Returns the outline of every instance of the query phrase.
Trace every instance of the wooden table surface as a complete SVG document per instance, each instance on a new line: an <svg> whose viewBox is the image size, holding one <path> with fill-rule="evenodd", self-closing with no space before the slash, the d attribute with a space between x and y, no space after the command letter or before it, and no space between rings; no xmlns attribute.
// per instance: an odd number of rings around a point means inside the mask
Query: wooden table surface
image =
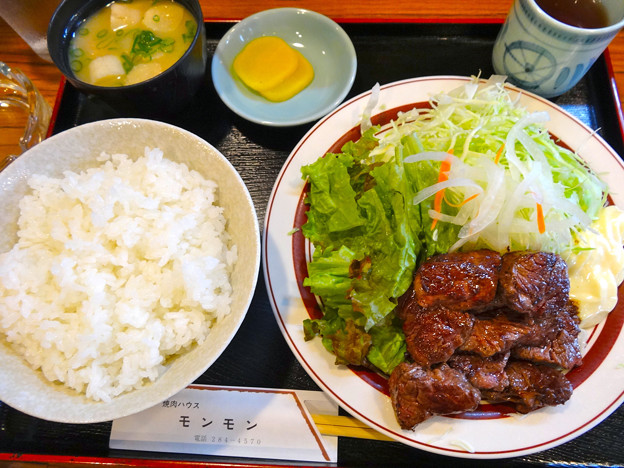
<svg viewBox="0 0 624 468"><path fill-rule="evenodd" d="M503 21L511 5L514 0L481 0L477 3L464 0L431 1L427 0L397 0L382 3L369 0L231 0L219 1L200 0L205 18L210 19L240 19L265 9L280 7L299 7L313 10L337 20L349 18L452 21L473 19ZM50 105L54 105L60 82L61 75L54 65L43 60L29 48L25 41L0 17L0 43L2 47L0 59L10 66L19 68L30 78ZM608 48L613 66L615 80L621 101L624 94L624 32L621 32ZM0 158L15 152L21 131L18 123L8 122L0 113ZM5 1L23 1L21 0L1 0Z"/></svg>

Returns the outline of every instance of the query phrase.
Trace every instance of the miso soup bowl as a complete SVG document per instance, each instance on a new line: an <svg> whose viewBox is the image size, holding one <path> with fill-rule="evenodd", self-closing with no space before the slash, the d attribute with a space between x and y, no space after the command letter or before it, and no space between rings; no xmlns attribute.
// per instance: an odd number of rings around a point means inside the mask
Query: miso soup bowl
<svg viewBox="0 0 624 468"><path fill-rule="evenodd" d="M197 22L197 31L187 51L175 64L160 74L148 80L127 86L115 87L96 86L85 82L77 78L71 69L68 51L73 34L84 20L108 4L112 0L62 0L50 20L47 37L49 53L54 63L72 85L85 94L98 96L118 110L130 112L139 116L147 116L167 112L177 112L186 107L203 84L206 72L207 54L205 32L201 7L197 0L175 0L190 11Z"/></svg>

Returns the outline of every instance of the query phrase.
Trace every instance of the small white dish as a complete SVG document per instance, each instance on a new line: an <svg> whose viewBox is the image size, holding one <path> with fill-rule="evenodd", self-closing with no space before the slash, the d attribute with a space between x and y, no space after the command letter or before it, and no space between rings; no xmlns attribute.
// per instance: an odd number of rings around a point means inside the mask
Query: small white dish
<svg viewBox="0 0 624 468"><path fill-rule="evenodd" d="M233 112L250 121L263 125L281 127L294 126L314 121L322 117L338 106L344 99L351 88L356 74L357 60L354 47L349 37L341 27L329 18L313 11L297 8L277 8L260 12L244 19L231 28L219 42L212 60L212 79L216 90L223 101ZM262 36L278 36L304 55L313 66L315 75L313 81L302 91L287 101L281 102L271 102L246 87L232 72L232 62L236 56L248 42Z"/></svg>

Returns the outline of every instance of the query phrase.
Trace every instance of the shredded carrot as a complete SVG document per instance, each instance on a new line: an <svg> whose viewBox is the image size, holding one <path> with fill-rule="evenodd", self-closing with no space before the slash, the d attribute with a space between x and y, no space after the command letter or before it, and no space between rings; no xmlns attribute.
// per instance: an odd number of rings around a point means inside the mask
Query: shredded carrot
<svg viewBox="0 0 624 468"><path fill-rule="evenodd" d="M461 202L458 204L451 203L446 197L444 197L444 201L450 206L457 208L461 207L470 201L476 198L479 194L480 193L477 193L465 199Z"/></svg>
<svg viewBox="0 0 624 468"><path fill-rule="evenodd" d="M452 159L449 157L441 162L438 178L438 183L448 180L448 174L451 168ZM439 213L441 213L442 202L444 198L444 189L440 189L435 195L434 202L434 210ZM431 226L431 230L434 230L438 220L434 218ZM452 152L452 148L448 153Z"/></svg>
<svg viewBox="0 0 624 468"><path fill-rule="evenodd" d="M503 143L497 152L494 160L495 164L499 164L498 163L505 147L505 143Z"/></svg>
<svg viewBox="0 0 624 468"><path fill-rule="evenodd" d="M537 214L537 220L538 230L541 235L545 232L545 221L543 212L543 208L541 204L536 202Z"/></svg>

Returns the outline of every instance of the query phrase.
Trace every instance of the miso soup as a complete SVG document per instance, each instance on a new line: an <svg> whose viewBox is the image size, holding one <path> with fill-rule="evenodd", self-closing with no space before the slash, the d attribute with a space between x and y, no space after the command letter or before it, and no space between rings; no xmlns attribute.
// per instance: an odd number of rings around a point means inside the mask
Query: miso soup
<svg viewBox="0 0 624 468"><path fill-rule="evenodd" d="M112 2L85 20L76 30L70 42L69 57L71 67L76 77L85 82L100 86L125 86L141 82L160 74L178 61L190 46L195 36L198 25L191 13L182 5L171 0L125 0Z"/></svg>

